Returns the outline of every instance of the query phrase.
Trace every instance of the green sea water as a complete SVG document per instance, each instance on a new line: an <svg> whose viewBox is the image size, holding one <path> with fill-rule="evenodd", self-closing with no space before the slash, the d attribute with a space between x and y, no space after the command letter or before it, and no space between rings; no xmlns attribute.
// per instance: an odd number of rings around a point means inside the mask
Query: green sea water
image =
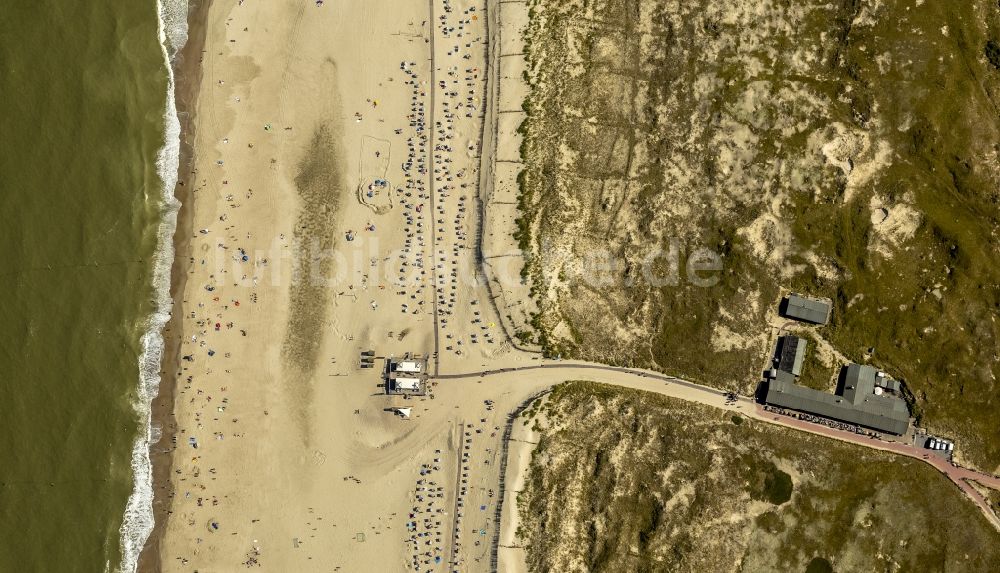
<svg viewBox="0 0 1000 573"><path fill-rule="evenodd" d="M158 246L157 230L164 215L163 184L156 168L157 154L163 146L168 74L158 38L158 5L152 0L92 0L85 2L47 2L11 0L0 11L0 295L0 571L57 572L117 570L122 564L121 528L126 505L133 488L132 452L134 441L146 431L139 399L141 340L156 306L152 262Z"/></svg>

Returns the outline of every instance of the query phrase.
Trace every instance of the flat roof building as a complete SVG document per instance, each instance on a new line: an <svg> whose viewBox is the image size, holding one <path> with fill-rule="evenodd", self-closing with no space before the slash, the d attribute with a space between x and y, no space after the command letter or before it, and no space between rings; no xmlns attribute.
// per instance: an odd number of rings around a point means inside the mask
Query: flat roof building
<svg viewBox="0 0 1000 573"><path fill-rule="evenodd" d="M417 395L424 395L425 389L424 380L419 378L407 377L397 377L393 376L386 380L386 392L392 394Z"/></svg>
<svg viewBox="0 0 1000 573"><path fill-rule="evenodd" d="M395 372L412 373L420 373L422 370L422 365L418 362L414 360L403 360L395 363Z"/></svg>
<svg viewBox="0 0 1000 573"><path fill-rule="evenodd" d="M419 391L422 382L416 378L399 377L392 380L396 389L407 391Z"/></svg>
<svg viewBox="0 0 1000 573"><path fill-rule="evenodd" d="M796 385L788 376L780 376L769 381L765 400L767 404L804 412L892 434L901 435L907 431L909 423L909 412L905 402L899 398L887 394L876 395L875 390L878 371L870 366L853 364L844 368L836 395Z"/></svg>
<svg viewBox="0 0 1000 573"><path fill-rule="evenodd" d="M828 323L831 309L830 303L826 301L807 298L792 292L781 302L780 313L783 316L810 323L824 325Z"/></svg>
<svg viewBox="0 0 1000 573"><path fill-rule="evenodd" d="M807 344L806 340L796 336L788 335L779 338L778 342L776 360L776 366L777 370L788 372L798 377L801 373Z"/></svg>

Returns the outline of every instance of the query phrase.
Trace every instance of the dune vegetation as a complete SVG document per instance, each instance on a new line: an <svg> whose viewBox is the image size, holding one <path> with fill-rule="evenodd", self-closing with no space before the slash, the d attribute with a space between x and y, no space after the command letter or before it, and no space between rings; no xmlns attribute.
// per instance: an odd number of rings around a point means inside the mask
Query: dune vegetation
<svg viewBox="0 0 1000 573"><path fill-rule="evenodd" d="M847 0L831 2L772 0L697 1L656 0L529 0L530 22L525 32L530 95L524 105L520 214L515 238L532 254L525 272L539 309L528 337L553 355L651 367L746 393L756 384L768 345L768 317L784 288L832 299L833 322L821 335L849 360L872 363L904 381L913 397L913 413L928 430L955 438L963 461L991 471L1000 469L1000 435L997 431L1000 285L998 220L1000 195L1000 106L1000 7L993 1ZM702 264L705 253L715 254L719 268Z"/></svg>
<svg viewBox="0 0 1000 573"><path fill-rule="evenodd" d="M941 474L920 461L759 422L732 413L655 394L586 382L561 384L522 413L520 423L535 425L540 437L529 466L524 490L517 496L520 540L526 547L530 571L642 572L647 571L995 571L1000 563L1000 536L971 501Z"/></svg>

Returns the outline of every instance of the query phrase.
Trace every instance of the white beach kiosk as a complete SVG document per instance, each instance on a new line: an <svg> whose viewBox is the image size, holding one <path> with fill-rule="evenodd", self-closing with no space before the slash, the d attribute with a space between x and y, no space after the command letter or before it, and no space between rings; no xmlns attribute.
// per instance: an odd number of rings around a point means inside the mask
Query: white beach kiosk
<svg viewBox="0 0 1000 573"><path fill-rule="evenodd" d="M386 394L411 395L424 395L426 391L427 371L427 357L407 353L402 359L391 357L386 361L386 369L384 375Z"/></svg>

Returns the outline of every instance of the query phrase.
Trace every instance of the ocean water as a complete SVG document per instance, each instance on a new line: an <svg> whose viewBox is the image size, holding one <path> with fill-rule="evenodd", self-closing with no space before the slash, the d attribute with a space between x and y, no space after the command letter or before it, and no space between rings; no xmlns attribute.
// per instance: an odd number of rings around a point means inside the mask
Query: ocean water
<svg viewBox="0 0 1000 573"><path fill-rule="evenodd" d="M168 309L170 244L177 207L171 198L177 168L178 131L168 59L186 38L186 3L159 4L154 0L92 0L88 2L42 2L10 0L0 10L0 328L0 571L64 572L134 570L135 558L151 527L148 447L150 439L149 402L157 390L162 328Z"/></svg>

